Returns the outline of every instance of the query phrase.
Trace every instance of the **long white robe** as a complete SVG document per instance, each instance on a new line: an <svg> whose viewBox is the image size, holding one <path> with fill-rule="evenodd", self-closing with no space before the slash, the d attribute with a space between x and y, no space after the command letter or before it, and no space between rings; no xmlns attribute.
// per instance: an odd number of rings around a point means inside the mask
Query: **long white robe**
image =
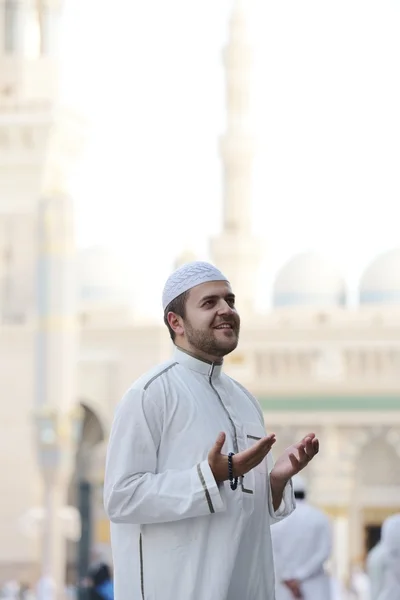
<svg viewBox="0 0 400 600"><path fill-rule="evenodd" d="M332 547L332 538L330 522L326 515L303 500L296 500L296 510L285 520L276 524L271 528L276 574L276 600L295 600L289 589L281 582L287 580L297 580L301 582L301 589L304 600L331 600L331 586L329 577L324 570L324 564L330 556Z"/></svg>
<svg viewBox="0 0 400 600"><path fill-rule="evenodd" d="M106 511L111 522L111 538L114 567L115 600L274 600L274 573L270 531L270 523L289 514L295 506L291 482L286 486L282 503L277 512L273 510L268 473L272 466L271 459L266 460L246 475L236 491L231 490L228 482L217 485L206 458L221 430L228 435L222 453L241 451L249 447L265 434L262 412L256 400L243 388L223 373L221 367L201 361L175 348L173 359L141 377L128 391L117 408L110 437L106 465L104 495Z"/></svg>
<svg viewBox="0 0 400 600"><path fill-rule="evenodd" d="M370 584L370 600L378 600L380 592L382 591L383 587L387 562L387 554L381 541L372 548L368 554L366 564L366 569Z"/></svg>
<svg viewBox="0 0 400 600"><path fill-rule="evenodd" d="M378 596L378 600L400 600L400 513L393 515L385 520L382 527L381 543L383 548L386 553L387 560L385 568L382 588Z"/></svg>

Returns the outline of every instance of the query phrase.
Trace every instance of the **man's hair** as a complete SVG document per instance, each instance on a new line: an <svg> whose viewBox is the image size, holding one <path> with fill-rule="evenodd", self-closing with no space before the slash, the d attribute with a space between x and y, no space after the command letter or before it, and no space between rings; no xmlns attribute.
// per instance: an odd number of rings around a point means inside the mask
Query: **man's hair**
<svg viewBox="0 0 400 600"><path fill-rule="evenodd" d="M295 491L294 493L295 499L305 499L306 494L305 493L304 491Z"/></svg>
<svg viewBox="0 0 400 600"><path fill-rule="evenodd" d="M189 291L184 292L171 301L167 306L164 311L164 322L168 329L171 338L174 343L175 340L175 333L168 323L168 313L172 312L181 317L185 319L186 306L186 302L189 295Z"/></svg>

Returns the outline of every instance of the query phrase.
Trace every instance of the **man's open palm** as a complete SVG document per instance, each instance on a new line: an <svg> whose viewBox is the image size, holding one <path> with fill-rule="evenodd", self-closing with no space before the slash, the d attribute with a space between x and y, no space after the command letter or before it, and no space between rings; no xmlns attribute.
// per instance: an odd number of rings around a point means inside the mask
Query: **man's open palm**
<svg viewBox="0 0 400 600"><path fill-rule="evenodd" d="M275 442L276 441L275 434L271 434L262 438L249 448L240 452L234 456L232 461L233 467L233 473L235 477L241 476L250 471L262 461L266 456ZM218 437L215 444L208 454L208 461L213 474L217 482L228 480L228 457L222 453L222 448L224 444L226 437L225 433L221 432Z"/></svg>
<svg viewBox="0 0 400 600"><path fill-rule="evenodd" d="M314 433L310 433L299 442L288 447L277 460L273 468L274 476L284 481L288 480L305 468L312 459L319 451L319 442Z"/></svg>

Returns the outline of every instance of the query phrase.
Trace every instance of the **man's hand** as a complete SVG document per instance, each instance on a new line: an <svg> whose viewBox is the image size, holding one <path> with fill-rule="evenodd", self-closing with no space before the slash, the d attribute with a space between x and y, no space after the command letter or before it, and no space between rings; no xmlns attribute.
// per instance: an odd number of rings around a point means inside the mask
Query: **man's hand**
<svg viewBox="0 0 400 600"><path fill-rule="evenodd" d="M314 433L310 433L302 439L299 443L289 446L277 460L270 474L270 482L272 493L272 497L274 509L277 510L282 502L283 494L286 485L289 480L306 466L319 451L319 442Z"/></svg>
<svg viewBox="0 0 400 600"><path fill-rule="evenodd" d="M308 464L319 451L319 442L314 433L310 433L302 439L299 443L289 446L277 460L271 472L271 478L282 482L286 482L292 477L305 468Z"/></svg>
<svg viewBox="0 0 400 600"><path fill-rule="evenodd" d="M283 584L287 587L288 587L292 594L293 598L297 599L301 599L303 598L302 593L300 587L300 582L296 580L286 580L288 581L283 581Z"/></svg>
<svg viewBox="0 0 400 600"><path fill-rule="evenodd" d="M275 434L271 434L260 440L249 448L235 455L232 459L233 472L235 477L241 476L248 472L258 465L263 460L270 450L272 446L276 441ZM228 480L228 456L221 453L226 437L225 433L220 433L215 444L208 454L208 461L212 472L217 483Z"/></svg>

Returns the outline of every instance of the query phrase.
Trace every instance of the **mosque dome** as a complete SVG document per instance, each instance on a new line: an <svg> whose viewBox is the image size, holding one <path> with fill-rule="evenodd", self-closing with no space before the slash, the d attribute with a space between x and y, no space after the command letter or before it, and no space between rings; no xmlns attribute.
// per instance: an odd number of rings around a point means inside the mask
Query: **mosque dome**
<svg viewBox="0 0 400 600"><path fill-rule="evenodd" d="M107 248L100 246L95 246L80 251L78 255L78 296L80 305L104 307L126 306L132 304L133 298L132 277L126 265Z"/></svg>
<svg viewBox="0 0 400 600"><path fill-rule="evenodd" d="M346 298L346 284L342 275L327 259L314 252L304 252L293 257L281 268L276 277L273 289L273 307L294 307L299 306L318 307L340 306L345 304Z"/></svg>
<svg viewBox="0 0 400 600"><path fill-rule="evenodd" d="M362 275L359 292L360 304L400 304L400 247L384 253L375 258Z"/></svg>
<svg viewBox="0 0 400 600"><path fill-rule="evenodd" d="M178 269L179 268L185 264L197 260L197 256L191 251L186 249L177 256L174 263L174 269Z"/></svg>

